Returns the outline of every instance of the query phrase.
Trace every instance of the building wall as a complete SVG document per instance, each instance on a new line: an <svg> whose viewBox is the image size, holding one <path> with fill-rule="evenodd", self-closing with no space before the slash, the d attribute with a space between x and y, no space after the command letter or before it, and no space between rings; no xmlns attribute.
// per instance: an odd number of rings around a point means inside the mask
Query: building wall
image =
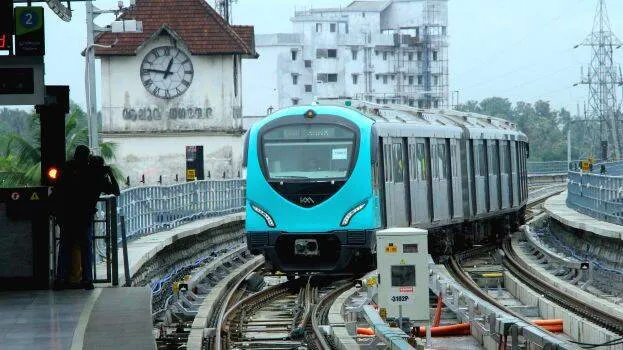
<svg viewBox="0 0 623 350"><path fill-rule="evenodd" d="M187 91L181 96L168 100L153 97L144 87L140 78L140 66L145 55L156 46L171 46L171 40L165 36L147 44L134 56L101 56L102 84L102 140L117 143L117 158L114 162L133 183L144 174L148 183L153 184L161 174L166 182L170 182L177 175L183 179L185 172L185 146L204 145L205 173L221 174L226 171L229 177L241 169L243 141L242 134L242 63L239 57L231 55L192 56L183 48L192 60L194 73L193 81ZM234 89L234 59L238 60L238 72L237 95Z"/></svg>
<svg viewBox="0 0 623 350"><path fill-rule="evenodd" d="M103 134L119 132L144 132L186 130L233 130L239 128L241 111L241 76L239 68L238 97L234 92L233 55L223 56L190 56L193 64L194 76L189 88L182 96L169 100L154 97L144 87L140 78L140 66L145 55L153 48L172 44L167 37L162 37L158 40L147 44L134 56L123 56L101 57L102 66L102 130Z"/></svg>
<svg viewBox="0 0 623 350"><path fill-rule="evenodd" d="M368 11L364 12L330 9L295 12L293 20L293 31L300 39L292 42L278 41L284 34L262 35L256 37L256 44L260 59L245 65L245 75L250 81L261 80L264 88L259 92L256 86L245 91L245 115L262 115L269 106L280 108L292 105L297 99L300 105L310 103L316 97L362 97L365 93L373 102L386 103L402 103L416 105L423 102L427 93L437 98L439 107L447 105L448 86L447 73L447 31L440 28L447 25L447 0L429 1L431 11L425 12L426 1L421 0L394 0L384 11ZM424 30L398 28L422 26L424 22L437 24L429 46L429 69L425 72L424 46L402 41L397 42L394 34L409 35L414 42L416 37L422 41ZM317 58L317 49L337 49L337 58ZM318 74L337 74L337 82L319 82ZM291 61L291 50L300 50L296 61ZM298 87L292 84L292 74L299 74ZM304 60L312 61L311 67L304 67ZM312 85L311 92L305 92L305 85ZM437 51L437 62L432 59L433 51ZM352 50L357 50L357 58L353 59ZM429 90L425 90L427 78L430 82ZM335 24L335 32L330 31L331 23ZM353 80L353 74L357 75L357 84ZM252 98L246 97L250 94L258 94ZM317 31L318 24L322 30ZM278 100L278 106L273 105Z"/></svg>

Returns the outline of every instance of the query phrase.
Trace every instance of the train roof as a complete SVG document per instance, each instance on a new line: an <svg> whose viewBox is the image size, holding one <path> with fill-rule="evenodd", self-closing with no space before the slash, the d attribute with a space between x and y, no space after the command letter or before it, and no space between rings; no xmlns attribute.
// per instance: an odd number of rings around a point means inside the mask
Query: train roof
<svg viewBox="0 0 623 350"><path fill-rule="evenodd" d="M463 131L467 131L468 138L475 139L506 139L527 141L527 136L517 129L517 125L504 119L475 113L441 109L421 109L404 105L390 104L379 104L367 101L346 99L322 99L318 99L318 104L344 107L347 106L358 111L374 121L375 125L381 136L399 133L396 136L408 137L409 136L418 137L420 133L429 137L431 132L437 137L461 138Z"/></svg>

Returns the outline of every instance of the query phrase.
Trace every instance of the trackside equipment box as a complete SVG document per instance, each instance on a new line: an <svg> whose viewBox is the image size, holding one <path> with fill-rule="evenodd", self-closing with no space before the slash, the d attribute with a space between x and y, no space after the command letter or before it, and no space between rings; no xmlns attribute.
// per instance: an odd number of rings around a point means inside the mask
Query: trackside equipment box
<svg viewBox="0 0 623 350"><path fill-rule="evenodd" d="M377 270L379 275L378 294L378 304L381 309L385 309L388 317L396 318L400 317L407 318L411 321L428 321L430 317L429 312L429 281L428 258L428 234L426 230L410 228L392 228L376 232L377 246Z"/></svg>

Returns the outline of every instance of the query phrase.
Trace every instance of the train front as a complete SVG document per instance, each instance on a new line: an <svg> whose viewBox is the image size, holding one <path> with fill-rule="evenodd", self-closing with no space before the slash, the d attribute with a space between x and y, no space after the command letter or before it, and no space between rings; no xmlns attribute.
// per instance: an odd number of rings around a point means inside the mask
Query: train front
<svg viewBox="0 0 623 350"><path fill-rule="evenodd" d="M287 273L321 271L333 274L370 265L371 251L375 243L374 232L380 225L378 196L372 181L371 121L357 111L345 108L325 106L287 108L279 111L253 126L248 135L246 150L247 174L246 227L248 247L253 254L262 253L273 270Z"/></svg>

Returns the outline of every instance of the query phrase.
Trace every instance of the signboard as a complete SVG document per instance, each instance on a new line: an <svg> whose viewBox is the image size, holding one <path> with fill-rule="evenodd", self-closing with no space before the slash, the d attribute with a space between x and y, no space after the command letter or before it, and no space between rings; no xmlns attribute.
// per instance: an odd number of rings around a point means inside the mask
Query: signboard
<svg viewBox="0 0 623 350"><path fill-rule="evenodd" d="M43 57L0 56L0 105L38 105L44 103L45 93Z"/></svg>
<svg viewBox="0 0 623 350"><path fill-rule="evenodd" d="M44 16L43 7L15 7L15 53L19 56L45 56L44 22Z"/></svg>
<svg viewBox="0 0 623 350"><path fill-rule="evenodd" d="M0 51L7 51L12 52L13 40L13 0L0 0Z"/></svg>

